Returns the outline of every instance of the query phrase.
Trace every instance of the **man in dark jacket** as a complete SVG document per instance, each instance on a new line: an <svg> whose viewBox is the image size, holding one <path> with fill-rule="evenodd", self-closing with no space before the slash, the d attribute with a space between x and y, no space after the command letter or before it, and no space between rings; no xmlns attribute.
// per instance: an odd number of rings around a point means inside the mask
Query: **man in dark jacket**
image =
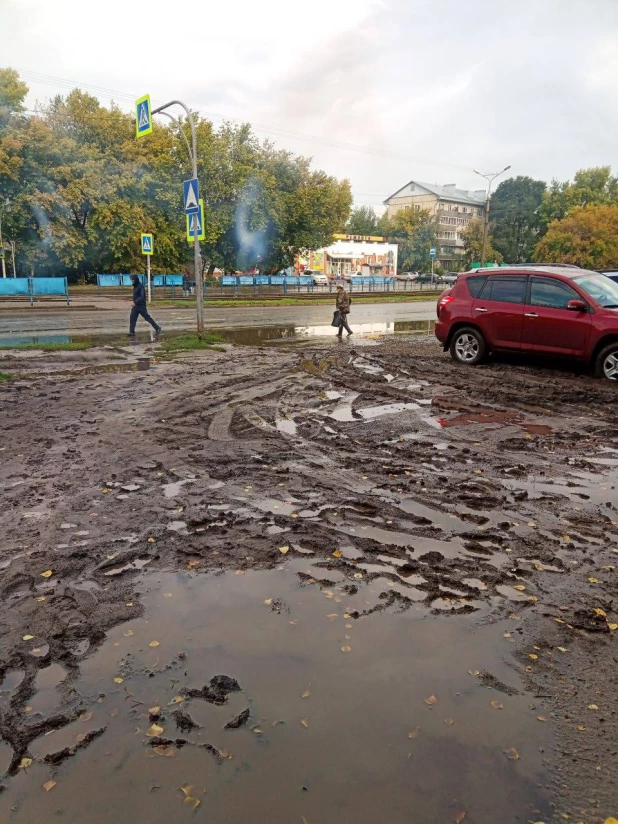
<svg viewBox="0 0 618 824"><path fill-rule="evenodd" d="M340 323L337 335L341 339L344 327L346 329L348 336L353 334L347 322L347 317L350 311L351 299L341 284L337 288L336 308L340 314Z"/></svg>
<svg viewBox="0 0 618 824"><path fill-rule="evenodd" d="M144 287L137 276L132 276L133 292L133 304L130 316L130 327L129 336L135 337L135 327L137 320L140 315L154 328L158 335L162 330L148 313L146 305L146 295Z"/></svg>

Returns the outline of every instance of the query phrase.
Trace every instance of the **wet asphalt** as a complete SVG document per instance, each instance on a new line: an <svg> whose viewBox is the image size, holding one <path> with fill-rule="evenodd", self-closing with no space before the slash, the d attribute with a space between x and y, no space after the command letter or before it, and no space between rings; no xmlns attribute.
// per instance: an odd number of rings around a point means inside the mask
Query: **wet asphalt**
<svg viewBox="0 0 618 824"><path fill-rule="evenodd" d="M105 310L55 309L45 311L25 309L0 311L0 341L6 344L13 342L29 342L26 337L42 335L87 336L116 335L127 331L130 305L128 301L126 309L114 301L114 308ZM206 327L212 329L254 327L286 327L288 335L295 334L307 335L330 334L330 324L334 308L327 305L314 306L274 306L205 308ZM351 327L365 333L380 333L395 331L395 324L435 320L435 299L405 303L378 303L353 306L349 320ZM156 307L151 310L152 315L165 331L191 330L195 328L196 313L194 308ZM137 327L137 333L147 335L151 328L140 318Z"/></svg>

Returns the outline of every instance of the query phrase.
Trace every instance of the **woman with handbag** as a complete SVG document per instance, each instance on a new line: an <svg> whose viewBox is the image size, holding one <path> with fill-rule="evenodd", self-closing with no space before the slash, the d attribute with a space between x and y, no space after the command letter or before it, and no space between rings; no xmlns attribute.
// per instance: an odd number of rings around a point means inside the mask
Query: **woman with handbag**
<svg viewBox="0 0 618 824"><path fill-rule="evenodd" d="M347 317L350 311L351 300L348 294L344 289L343 285L338 285L337 289L336 306L336 315L339 315L337 324L333 323L333 325L338 325L339 329L337 335L340 339L343 333L344 327L349 337L353 333L348 324Z"/></svg>

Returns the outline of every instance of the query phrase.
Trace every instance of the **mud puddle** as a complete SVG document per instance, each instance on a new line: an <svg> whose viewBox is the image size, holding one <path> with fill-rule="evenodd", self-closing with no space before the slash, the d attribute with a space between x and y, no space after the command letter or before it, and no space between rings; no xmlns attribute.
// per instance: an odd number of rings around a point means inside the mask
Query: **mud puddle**
<svg viewBox="0 0 618 824"><path fill-rule="evenodd" d="M302 559L294 559L275 570L225 574L153 573L140 581L144 615L111 630L104 645L82 664L72 689L88 701L88 710L71 724L32 743L33 765L7 780L0 807L14 821L86 821L97 824L113 820L165 822L199 819L215 822L246 821L376 824L387 805L392 824L409 824L411 818L430 824L462 820L508 824L545 818L549 803L538 786L544 779L542 750L551 738L551 725L537 722L543 701L526 694L516 673L503 662L509 642L502 636L513 621L482 626L470 617L422 619L427 610L416 604L403 614L395 607L354 619L351 613L380 603L381 581L362 582L353 594L336 585L306 586L307 576L319 577L321 569ZM43 679L45 713L57 712L63 701L60 690L61 668ZM88 742L54 768L54 752ZM516 692L512 696L487 686L487 673ZM41 788L49 780L58 782L49 793Z"/></svg>

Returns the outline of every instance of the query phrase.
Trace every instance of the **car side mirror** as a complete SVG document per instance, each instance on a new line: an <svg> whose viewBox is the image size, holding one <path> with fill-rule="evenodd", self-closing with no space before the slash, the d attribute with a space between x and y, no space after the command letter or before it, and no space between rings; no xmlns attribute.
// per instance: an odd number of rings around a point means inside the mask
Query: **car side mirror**
<svg viewBox="0 0 618 824"><path fill-rule="evenodd" d="M587 311L588 307L584 301L578 300L570 300L567 304L567 309L571 311L579 311L577 312Z"/></svg>

